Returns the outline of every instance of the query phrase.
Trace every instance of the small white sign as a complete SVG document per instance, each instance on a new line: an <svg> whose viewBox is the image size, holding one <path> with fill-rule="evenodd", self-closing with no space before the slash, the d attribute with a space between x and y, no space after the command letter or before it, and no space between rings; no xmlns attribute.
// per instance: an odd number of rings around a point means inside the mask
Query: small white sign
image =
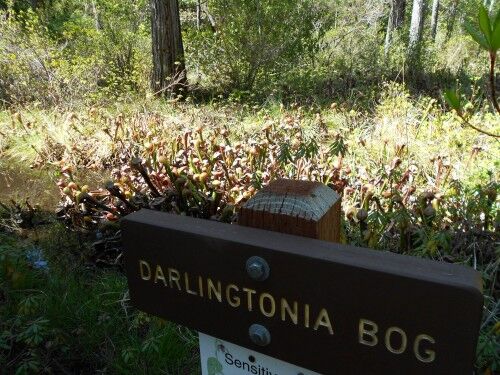
<svg viewBox="0 0 500 375"><path fill-rule="evenodd" d="M200 333L199 334L199 339L202 375L321 375L318 373L304 369L291 364L231 343Z"/></svg>

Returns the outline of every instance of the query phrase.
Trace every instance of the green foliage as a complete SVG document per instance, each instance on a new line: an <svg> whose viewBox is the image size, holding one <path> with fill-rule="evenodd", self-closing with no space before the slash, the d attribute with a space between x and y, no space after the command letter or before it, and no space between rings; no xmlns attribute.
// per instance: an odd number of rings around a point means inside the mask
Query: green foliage
<svg viewBox="0 0 500 375"><path fill-rule="evenodd" d="M491 98L494 107L499 114L500 110L496 96L495 67L497 51L500 46L500 9L493 23L491 23L488 12L484 6L480 6L478 14L478 24L480 32L466 22L464 26L472 38L483 48L489 51L490 70L489 79ZM455 110L465 124L484 134L499 139L500 135L486 131L471 124L467 120L464 115L460 95L456 89L449 89L444 92L444 97L449 106Z"/></svg>
<svg viewBox="0 0 500 375"><path fill-rule="evenodd" d="M67 56L80 59L84 58L93 59L93 63L99 67L95 80L101 95L114 97L132 91L145 91L148 87L148 79L151 66L149 52L149 26L148 2L144 0L138 0L123 2L119 2L112 0L98 0L93 2L91 9L78 1L66 0L59 2L58 6L45 16L45 23L51 26L49 30L51 37L61 43L67 44Z"/></svg>
<svg viewBox="0 0 500 375"><path fill-rule="evenodd" d="M110 0L99 0L92 2L93 6L89 7L81 2L72 0L61 0L41 8L16 11L12 8L0 12L0 99L11 106L28 102L36 102L44 106L57 105L74 106L83 102L93 102L134 93L147 91L148 87L150 64L147 22L148 18L146 2L142 0L120 3Z"/></svg>
<svg viewBox="0 0 500 375"><path fill-rule="evenodd" d="M289 0L277 2L272 0L229 0L227 1L209 1L208 6L215 21L215 32L207 28L200 32L194 31L188 35L188 42L193 42L187 61L191 69L197 68L214 84L235 89L246 90L252 89L255 85L268 87L271 82L276 83L300 61L312 61L325 31L327 17L323 15L324 9L322 3L308 0Z"/></svg>
<svg viewBox="0 0 500 375"><path fill-rule="evenodd" d="M74 262L61 262L61 251L65 250L58 247L60 232L56 230L45 235L41 245L51 260L50 271L34 269L27 261L26 252L33 245L29 242L22 243L0 234L0 298L9 302L0 304L0 367L4 373L27 374L42 372L65 373L89 373L103 372L121 374L176 373L189 364L192 350L196 343L193 337L186 343L177 333L177 327L134 310L127 302L125 277L114 272L92 271L76 267ZM67 232L63 237L70 239Z"/></svg>
<svg viewBox="0 0 500 375"><path fill-rule="evenodd" d="M449 89L444 92L444 95L445 99L452 109L454 109L457 111L461 111L461 102L458 91L454 89Z"/></svg>
<svg viewBox="0 0 500 375"><path fill-rule="evenodd" d="M492 22L486 8L482 5L480 5L477 17L477 23L479 27L479 30L477 29L468 22L464 23L464 26L471 37L483 48L495 54L500 47L500 9Z"/></svg>
<svg viewBox="0 0 500 375"><path fill-rule="evenodd" d="M407 39L407 22L399 29L394 31L390 53L385 55L383 49L387 10L381 2L320 0L255 1L235 0L202 2L201 23L197 28L196 13L197 0L183 0L180 5L189 82L204 94L208 88L229 95L231 99L242 101L274 97L289 102L296 100L329 100L333 97L351 98L357 96L368 102L373 99L374 88L382 78L403 78L408 67L405 55ZM148 93L151 62L149 7L146 0L120 2L116 0L99 0L84 2L76 0L34 1L5 1L0 8L0 97L7 106L31 102L47 107L51 105L77 106L83 103L92 104L120 100L131 100ZM480 71L477 57L461 33L450 32L451 39L440 34L449 26L443 12L436 43L424 41L420 69L415 87L420 90L434 89L436 82L450 83L449 73L457 73L464 77ZM477 30L465 26L483 46L498 47L498 17L490 20L482 9L479 17ZM469 14L476 9L476 2L471 0L460 5L459 13Z"/></svg>
<svg viewBox="0 0 500 375"><path fill-rule="evenodd" d="M489 315L485 325L483 322L477 350L477 368L490 370L493 375L500 370L500 351L498 350L500 347L500 324L499 322L500 316L498 303L495 307L490 300L486 307L493 308L493 314ZM483 373L488 374L488 370Z"/></svg>

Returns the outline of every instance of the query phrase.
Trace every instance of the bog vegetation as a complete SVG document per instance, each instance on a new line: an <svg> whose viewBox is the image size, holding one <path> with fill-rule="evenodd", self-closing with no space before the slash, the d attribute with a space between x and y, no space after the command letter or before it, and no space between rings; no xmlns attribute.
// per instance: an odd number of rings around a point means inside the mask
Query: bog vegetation
<svg viewBox="0 0 500 375"><path fill-rule="evenodd" d="M198 373L196 336L191 332L134 310L129 304L122 264L119 223L122 217L143 207L229 223L237 222L239 208L260 188L277 177L321 181L342 194L343 215L342 242L474 267L483 275L485 304L475 368L478 375L500 372L499 233L500 225L498 181L500 118L496 94L496 58L500 43L500 13L495 0L390 0L319 0L178 0L183 53L159 82L150 82L158 68L150 12L163 1L129 0L0 0L0 367L8 373Z"/></svg>

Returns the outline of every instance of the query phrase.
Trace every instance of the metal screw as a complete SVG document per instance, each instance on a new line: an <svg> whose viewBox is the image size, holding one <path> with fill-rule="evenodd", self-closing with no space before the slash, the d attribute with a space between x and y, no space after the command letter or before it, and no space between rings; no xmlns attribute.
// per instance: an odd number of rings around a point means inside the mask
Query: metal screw
<svg viewBox="0 0 500 375"><path fill-rule="evenodd" d="M267 328L259 324L252 324L249 329L249 334L251 341L255 344L259 346L267 346L271 341L271 337L270 333Z"/></svg>
<svg viewBox="0 0 500 375"><path fill-rule="evenodd" d="M267 262L263 258L256 256L252 256L247 260L246 265L246 270L249 276L253 279L257 281L262 281L266 280L269 276L270 268Z"/></svg>

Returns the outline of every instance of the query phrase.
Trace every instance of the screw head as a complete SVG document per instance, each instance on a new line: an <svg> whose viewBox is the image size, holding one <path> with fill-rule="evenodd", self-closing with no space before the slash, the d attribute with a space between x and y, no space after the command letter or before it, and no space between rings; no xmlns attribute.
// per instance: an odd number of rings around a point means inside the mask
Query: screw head
<svg viewBox="0 0 500 375"><path fill-rule="evenodd" d="M260 346L267 346L271 341L271 336L269 330L265 327L259 324L252 324L249 329L249 336L252 342L257 345Z"/></svg>
<svg viewBox="0 0 500 375"><path fill-rule="evenodd" d="M262 258L257 256L253 256L247 260L246 265L246 270L248 275L253 279L257 281L262 281L267 279L270 273L270 269L268 263Z"/></svg>

